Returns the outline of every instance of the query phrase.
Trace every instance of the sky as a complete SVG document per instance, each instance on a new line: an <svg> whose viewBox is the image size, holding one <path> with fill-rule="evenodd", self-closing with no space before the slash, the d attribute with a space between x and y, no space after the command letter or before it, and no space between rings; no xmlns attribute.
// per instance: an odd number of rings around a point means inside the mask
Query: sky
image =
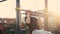
<svg viewBox="0 0 60 34"><path fill-rule="evenodd" d="M4 2L0 2L0 18L16 18L16 9L15 11L16 5L16 1L14 0L8 0ZM31 10L44 10L45 8L45 0L20 0L20 4L22 9ZM55 14L59 15L60 17L60 3L59 5L60 1L60 0L48 0L48 11L53 12Z"/></svg>

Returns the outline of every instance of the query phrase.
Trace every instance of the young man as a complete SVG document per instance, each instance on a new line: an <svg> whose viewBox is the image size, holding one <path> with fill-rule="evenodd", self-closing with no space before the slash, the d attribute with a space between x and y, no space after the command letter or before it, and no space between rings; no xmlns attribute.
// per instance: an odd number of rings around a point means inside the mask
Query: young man
<svg viewBox="0 0 60 34"><path fill-rule="evenodd" d="M25 18L26 24L29 28L28 31L29 34L32 34L32 31L36 29L40 29L37 22L38 22L36 18L34 17L32 17L32 12L30 11L26 11L26 17Z"/></svg>
<svg viewBox="0 0 60 34"><path fill-rule="evenodd" d="M40 28L41 29L36 29L31 33L34 34L52 34L51 31L48 31L44 30L44 27L43 22L45 21L41 21L41 18L42 14L38 12L37 13L38 24Z"/></svg>

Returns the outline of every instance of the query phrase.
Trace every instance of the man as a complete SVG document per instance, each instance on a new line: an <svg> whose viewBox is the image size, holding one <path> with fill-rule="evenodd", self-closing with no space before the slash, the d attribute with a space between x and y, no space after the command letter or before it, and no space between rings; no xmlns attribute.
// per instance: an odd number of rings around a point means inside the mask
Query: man
<svg viewBox="0 0 60 34"><path fill-rule="evenodd" d="M32 31L36 29L40 29L37 22L38 22L36 18L31 16L32 14L32 12L30 11L26 11L26 18L25 16L26 25L29 27L28 32L30 34L32 34Z"/></svg>
<svg viewBox="0 0 60 34"><path fill-rule="evenodd" d="M40 28L41 29L34 29L36 30L32 31L32 34L52 34L51 31L48 31L44 30L44 25L43 24L44 20L43 22L41 18L42 14L38 12L37 13L38 24Z"/></svg>
<svg viewBox="0 0 60 34"><path fill-rule="evenodd" d="M54 34L50 32L52 31L46 31L43 29L39 29L41 30L35 30L31 33L34 34Z"/></svg>

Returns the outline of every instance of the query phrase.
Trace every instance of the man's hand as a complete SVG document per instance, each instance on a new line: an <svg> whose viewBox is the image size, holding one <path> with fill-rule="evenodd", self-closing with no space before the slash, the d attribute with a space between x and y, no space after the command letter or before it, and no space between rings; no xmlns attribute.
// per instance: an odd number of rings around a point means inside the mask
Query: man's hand
<svg viewBox="0 0 60 34"><path fill-rule="evenodd" d="M27 17L26 22L28 24L30 24L30 18Z"/></svg>

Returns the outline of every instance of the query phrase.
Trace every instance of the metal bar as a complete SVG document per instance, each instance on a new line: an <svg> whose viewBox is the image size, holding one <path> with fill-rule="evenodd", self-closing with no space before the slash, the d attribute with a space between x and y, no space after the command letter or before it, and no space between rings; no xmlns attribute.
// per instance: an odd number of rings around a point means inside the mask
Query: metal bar
<svg viewBox="0 0 60 34"><path fill-rule="evenodd" d="M47 30L48 30L48 0L45 0L45 20L43 21L45 21L44 25L44 29Z"/></svg>
<svg viewBox="0 0 60 34"><path fill-rule="evenodd" d="M35 10L38 11L45 11L43 10Z"/></svg>
<svg viewBox="0 0 60 34"><path fill-rule="evenodd" d="M19 10L20 6L20 0L16 0L16 34L21 34L20 29L20 25L19 27L20 21L21 21L19 17L20 15L19 16L20 8Z"/></svg>

